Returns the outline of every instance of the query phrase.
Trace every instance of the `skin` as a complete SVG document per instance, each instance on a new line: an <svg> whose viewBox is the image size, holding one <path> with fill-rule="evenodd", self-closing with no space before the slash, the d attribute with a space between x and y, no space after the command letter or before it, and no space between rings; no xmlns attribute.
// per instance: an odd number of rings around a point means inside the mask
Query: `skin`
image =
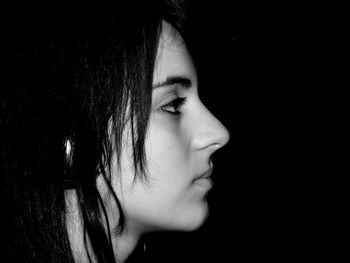
<svg viewBox="0 0 350 263"><path fill-rule="evenodd" d="M168 23L164 22L159 44L153 82L152 106L145 144L147 163L147 182L138 179L134 180L133 164L130 162L132 154L131 142L127 132L124 136L123 152L121 158L121 166L114 165L112 171L112 186L122 205L126 218L126 230L120 235L111 237L115 248L117 257L121 262L125 261L136 245L141 235L148 232L165 230L184 231L192 231L201 226L207 217L208 213L208 206L206 196L212 185L209 179L194 180L214 167L210 159L214 152L226 144L230 138L227 130L209 111L201 102L198 93L198 84L196 71L192 60L184 42L181 37ZM116 205L109 196L101 178L98 178L97 182L108 210L108 217L111 225L118 226L119 213ZM176 77L174 83L165 83L171 77ZM177 105L179 98L186 98L182 105ZM80 228L78 222L75 228Z"/></svg>
<svg viewBox="0 0 350 263"><path fill-rule="evenodd" d="M138 180L134 182L133 170L130 164L131 149L126 149L127 153L122 157L121 178L116 175L113 181L113 187L123 206L127 217L127 235L131 236L131 240L137 240L139 236L146 232L166 230L187 231L195 230L202 225L208 215L208 205L205 197L212 186L209 179L193 180L212 168L211 157L214 152L226 144L230 138L227 130L208 110L201 102L198 93L198 84L196 71L190 55L180 35L167 23L163 23L163 29L160 39L153 80L154 88L152 96L152 107L147 135L145 144L149 183ZM183 79L189 80L191 84L184 87L183 83L177 83L170 85L164 82L170 77L179 76ZM172 105L172 103L179 98L185 98L185 102L180 106ZM131 145L126 137L126 145Z"/></svg>

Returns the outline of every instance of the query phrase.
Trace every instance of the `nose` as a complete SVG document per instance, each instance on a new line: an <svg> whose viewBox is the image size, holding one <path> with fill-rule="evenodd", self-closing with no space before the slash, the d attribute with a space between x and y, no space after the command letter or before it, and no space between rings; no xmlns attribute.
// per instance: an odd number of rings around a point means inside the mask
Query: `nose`
<svg viewBox="0 0 350 263"><path fill-rule="evenodd" d="M193 147L198 150L207 149L210 155L211 154L220 148L227 144L230 138L230 133L222 123L202 104L199 111L195 117L192 126L195 132L193 137L192 144Z"/></svg>

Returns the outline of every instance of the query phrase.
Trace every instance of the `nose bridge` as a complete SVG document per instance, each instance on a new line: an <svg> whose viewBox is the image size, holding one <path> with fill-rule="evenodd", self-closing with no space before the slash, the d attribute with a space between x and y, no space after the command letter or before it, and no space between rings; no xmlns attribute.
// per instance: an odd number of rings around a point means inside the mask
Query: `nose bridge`
<svg viewBox="0 0 350 263"><path fill-rule="evenodd" d="M214 151L222 147L228 143L230 136L229 132L226 128L207 108L202 104L201 110L198 112L198 116L196 116L197 121L196 122L196 132L194 136L193 142L194 146L198 149L210 148Z"/></svg>

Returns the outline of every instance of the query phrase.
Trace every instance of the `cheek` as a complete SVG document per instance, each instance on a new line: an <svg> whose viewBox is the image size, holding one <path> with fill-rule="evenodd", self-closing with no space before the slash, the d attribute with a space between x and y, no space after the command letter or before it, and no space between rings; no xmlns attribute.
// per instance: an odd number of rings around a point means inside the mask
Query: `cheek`
<svg viewBox="0 0 350 263"><path fill-rule="evenodd" d="M179 126L164 120L163 116L160 121L155 118L151 119L145 139L146 173L152 190L150 195L146 186L146 190L141 187L138 194L135 188L133 158L130 136L125 136L123 142L123 152L121 156L121 166L118 170L116 160L113 161L112 176L113 187L117 194L129 193L133 192L136 197L145 194L144 196L155 197L162 195L164 196L171 195L171 186L178 185L174 188L184 188L186 183L188 186L190 168L189 153L185 137L180 131ZM135 180L142 185L145 182Z"/></svg>
<svg viewBox="0 0 350 263"><path fill-rule="evenodd" d="M181 129L181 125L176 121L163 120L158 117L151 120L145 144L146 155L149 166L153 167L161 173L167 174L171 174L175 171L188 166L190 154L188 135Z"/></svg>
<svg viewBox="0 0 350 263"><path fill-rule="evenodd" d="M116 168L113 177L117 179L114 182L114 188L128 217L128 222L135 227L142 226L152 228L176 228L175 225L181 226L187 223L191 224L203 218L206 210L202 201L204 195L192 187L192 178L190 154L189 144L184 133L182 133L178 125L172 124L164 120L150 123L145 143L148 177L149 179L148 183L139 180L133 181L133 168L130 156L132 152L130 149L124 148L127 153L122 156L122 164L121 179Z"/></svg>

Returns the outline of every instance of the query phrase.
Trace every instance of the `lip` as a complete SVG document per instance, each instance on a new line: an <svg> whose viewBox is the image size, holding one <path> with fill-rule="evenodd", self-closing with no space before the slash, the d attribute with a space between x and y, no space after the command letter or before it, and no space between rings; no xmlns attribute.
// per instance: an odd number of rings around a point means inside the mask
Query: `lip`
<svg viewBox="0 0 350 263"><path fill-rule="evenodd" d="M199 176L194 179L194 181L198 180L199 179L206 179L210 178L211 174L212 176L213 168L211 168Z"/></svg>

